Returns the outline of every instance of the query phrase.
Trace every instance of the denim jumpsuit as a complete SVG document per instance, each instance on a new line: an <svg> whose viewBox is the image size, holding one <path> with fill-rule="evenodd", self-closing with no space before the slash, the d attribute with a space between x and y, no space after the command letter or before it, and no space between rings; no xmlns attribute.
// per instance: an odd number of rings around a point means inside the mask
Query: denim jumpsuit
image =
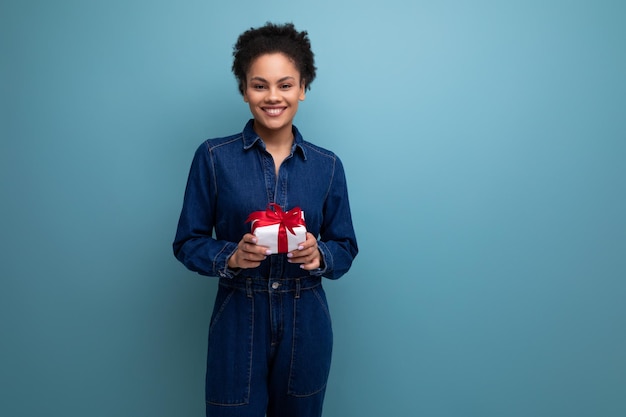
<svg viewBox="0 0 626 417"><path fill-rule="evenodd" d="M173 247L175 256L189 269L203 275L219 277L219 286L210 323L206 380L206 416L305 417L320 416L331 361L332 333L330 314L321 281L322 277L337 279L348 271L358 251L349 205L345 175L341 161L334 153L305 141L294 125L294 143L290 155L282 162L277 177L273 160L250 120L240 134L205 141L196 151L190 171L181 214ZM322 256L322 266L317 270L305 271L297 264L289 263L285 254L270 255L256 268L235 270L228 268L227 263L244 234L250 232L250 224L245 222L250 213L266 209L269 203L276 203L285 211L299 206L304 212L307 230L318 238L318 246Z"/></svg>

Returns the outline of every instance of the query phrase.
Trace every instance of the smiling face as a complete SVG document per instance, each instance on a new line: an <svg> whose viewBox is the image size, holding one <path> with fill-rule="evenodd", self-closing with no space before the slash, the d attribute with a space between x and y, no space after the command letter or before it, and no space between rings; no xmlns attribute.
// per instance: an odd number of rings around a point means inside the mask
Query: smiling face
<svg viewBox="0 0 626 417"><path fill-rule="evenodd" d="M305 85L298 70L292 61L285 55L281 53L273 53L261 55L253 61L247 74L245 88L243 94L244 100L249 106L255 121L254 126L255 131L264 139L291 134L293 120L297 112L299 101L305 100Z"/></svg>

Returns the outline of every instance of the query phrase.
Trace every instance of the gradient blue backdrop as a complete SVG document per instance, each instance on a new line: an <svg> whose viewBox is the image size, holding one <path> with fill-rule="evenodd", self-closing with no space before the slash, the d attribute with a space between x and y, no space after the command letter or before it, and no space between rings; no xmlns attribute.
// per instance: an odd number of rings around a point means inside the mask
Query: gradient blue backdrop
<svg viewBox="0 0 626 417"><path fill-rule="evenodd" d="M624 417L626 411L626 7L623 1L401 1L259 1L2 0L0 8L0 188L2 199L0 221L0 415L8 417L202 416L207 325L217 281L187 272L170 253L191 156L202 139L239 132L249 115L230 72L232 45L240 32L268 21L291 21L310 32L320 72L295 121L307 139L338 152L346 167L361 252L350 274L327 285L337 341L324 416L531 417Z"/></svg>

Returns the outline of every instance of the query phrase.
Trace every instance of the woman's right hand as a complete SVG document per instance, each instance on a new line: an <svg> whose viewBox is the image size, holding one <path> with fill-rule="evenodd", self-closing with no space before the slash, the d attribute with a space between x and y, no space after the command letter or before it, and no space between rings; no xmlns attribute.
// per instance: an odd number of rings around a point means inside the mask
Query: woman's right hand
<svg viewBox="0 0 626 417"><path fill-rule="evenodd" d="M262 246L256 245L257 239L252 233L246 233L239 243L237 249L228 260L228 267L232 269L238 268L245 269L258 267L263 260L265 260L270 253L269 248Z"/></svg>

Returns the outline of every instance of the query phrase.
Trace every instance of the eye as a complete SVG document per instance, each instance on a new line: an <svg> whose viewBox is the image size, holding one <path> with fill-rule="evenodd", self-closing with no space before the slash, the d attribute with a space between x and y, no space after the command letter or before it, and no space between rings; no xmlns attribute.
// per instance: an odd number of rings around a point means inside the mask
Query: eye
<svg viewBox="0 0 626 417"><path fill-rule="evenodd" d="M261 84L253 84L252 87L254 90L263 90L265 89L265 85Z"/></svg>
<svg viewBox="0 0 626 417"><path fill-rule="evenodd" d="M291 88L293 86L290 84L282 84L281 87L281 89L286 90Z"/></svg>

